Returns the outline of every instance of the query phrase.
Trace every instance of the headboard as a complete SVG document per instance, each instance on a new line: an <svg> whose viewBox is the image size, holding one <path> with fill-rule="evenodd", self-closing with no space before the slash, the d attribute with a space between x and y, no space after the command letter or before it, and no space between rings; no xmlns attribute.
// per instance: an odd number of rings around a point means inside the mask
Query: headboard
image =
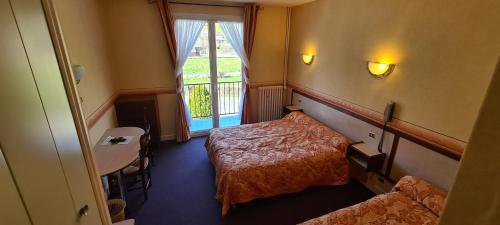
<svg viewBox="0 0 500 225"><path fill-rule="evenodd" d="M460 159L466 143L458 142L404 122L396 120L388 125L384 140L383 151L387 156L383 167L377 174L393 182L406 175L418 176L446 190L451 188L458 168ZM383 122L383 114L364 109L351 103L325 96L303 88L292 86L291 99L292 104L301 106L305 113L310 115L355 141L363 141L373 148L377 148L378 140L382 132ZM374 133L377 138L370 138L368 133Z"/></svg>

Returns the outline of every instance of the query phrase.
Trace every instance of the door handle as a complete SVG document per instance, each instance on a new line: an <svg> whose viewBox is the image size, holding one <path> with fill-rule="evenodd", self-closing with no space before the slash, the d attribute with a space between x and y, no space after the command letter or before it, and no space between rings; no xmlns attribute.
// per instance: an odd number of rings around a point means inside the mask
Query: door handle
<svg viewBox="0 0 500 225"><path fill-rule="evenodd" d="M86 216L88 215L88 211L89 209L88 205L86 205L82 207L79 211L80 218L81 217Z"/></svg>

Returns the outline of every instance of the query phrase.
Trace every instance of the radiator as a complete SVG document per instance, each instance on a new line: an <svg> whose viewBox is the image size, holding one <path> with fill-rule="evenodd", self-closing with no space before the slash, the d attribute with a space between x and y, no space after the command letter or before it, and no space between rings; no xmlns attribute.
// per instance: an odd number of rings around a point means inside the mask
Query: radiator
<svg viewBox="0 0 500 225"><path fill-rule="evenodd" d="M259 98L259 102L258 121L261 122L279 119L281 118L283 110L283 100L284 90L283 86L272 86L268 87L258 87Z"/></svg>

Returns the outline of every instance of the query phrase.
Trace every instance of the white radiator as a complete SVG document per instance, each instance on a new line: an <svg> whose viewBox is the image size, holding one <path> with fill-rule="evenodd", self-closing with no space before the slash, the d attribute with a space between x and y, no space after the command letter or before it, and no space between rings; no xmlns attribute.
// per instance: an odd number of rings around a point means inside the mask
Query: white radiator
<svg viewBox="0 0 500 225"><path fill-rule="evenodd" d="M269 121L273 120L280 119L282 115L283 105L283 100L284 90L283 86L272 86L268 87L258 87L259 99L259 111L258 116L259 122Z"/></svg>

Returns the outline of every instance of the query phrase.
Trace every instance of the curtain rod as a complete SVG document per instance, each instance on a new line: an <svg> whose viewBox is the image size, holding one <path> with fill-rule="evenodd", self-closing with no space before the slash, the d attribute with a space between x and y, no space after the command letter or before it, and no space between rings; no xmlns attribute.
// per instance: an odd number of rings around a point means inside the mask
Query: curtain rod
<svg viewBox="0 0 500 225"><path fill-rule="evenodd" d="M223 4L205 3L199 3L183 2L169 1L169 3L174 4L192 5L203 6L209 6L226 7L241 8L244 6L238 5L227 5ZM149 0L147 1L151 4L156 2L156 0Z"/></svg>

